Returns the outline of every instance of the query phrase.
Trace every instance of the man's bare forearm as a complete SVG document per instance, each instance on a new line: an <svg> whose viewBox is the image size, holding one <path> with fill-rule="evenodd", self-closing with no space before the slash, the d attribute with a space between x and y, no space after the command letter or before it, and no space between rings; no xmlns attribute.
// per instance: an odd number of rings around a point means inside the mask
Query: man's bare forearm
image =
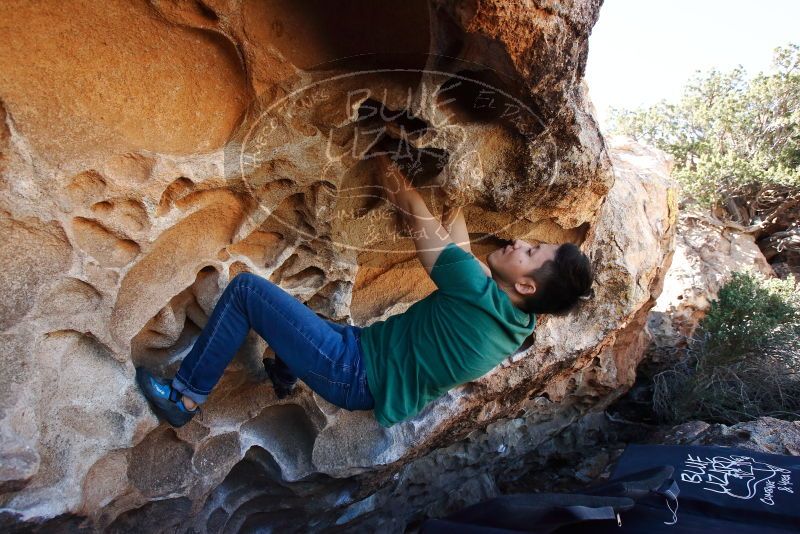
<svg viewBox="0 0 800 534"><path fill-rule="evenodd" d="M467 252L472 253L469 235L464 216L462 207L449 207L444 210L442 217L442 225L449 233L454 242L463 250ZM487 265L475 256L485 274L490 277L492 276L491 271Z"/></svg>
<svg viewBox="0 0 800 534"><path fill-rule="evenodd" d="M402 221L409 231L417 250L418 257L426 271L430 274L438 256L445 247L453 241L449 233L442 224L439 218L434 216L430 211L424 199L414 186L396 166L385 160L386 166L379 177L380 183L384 188L387 199L394 205L401 216Z"/></svg>
<svg viewBox="0 0 800 534"><path fill-rule="evenodd" d="M403 174L399 172L395 174L399 184L398 190L394 193L394 201L407 222L413 223L414 218L423 218L430 219L434 217L431 213L423 197ZM444 208L440 223L457 245L466 251L470 252L469 236L461 207Z"/></svg>
<svg viewBox="0 0 800 534"><path fill-rule="evenodd" d="M385 195L389 201L399 212L404 221L408 222L420 217L429 219L432 217L422 196L413 185L397 167L390 163L388 163L383 175L380 175L380 182L385 191Z"/></svg>
<svg viewBox="0 0 800 534"><path fill-rule="evenodd" d="M395 173L397 187L393 187L390 198L398 209L404 222L410 230L418 252L418 256L426 271L430 273L439 253L449 242L453 242L463 250L472 254L469 235L461 207L447 208L442 213L441 221L431 214L424 199L420 194L402 173ZM485 274L491 278L492 272L485 263L476 258Z"/></svg>
<svg viewBox="0 0 800 534"><path fill-rule="evenodd" d="M406 177L400 171L392 171L398 183L398 187L394 194L394 202L404 217L415 216L424 216L429 214L426 203L421 195Z"/></svg>
<svg viewBox="0 0 800 534"><path fill-rule="evenodd" d="M413 214L415 208L420 202L425 203L419 193L402 172L398 169L397 165L386 156L381 156L385 166L380 172L378 177L380 184L384 189L385 195L389 202L397 208L403 218Z"/></svg>
<svg viewBox="0 0 800 534"><path fill-rule="evenodd" d="M467 252L471 252L470 239L463 213L462 207L457 206L455 207L449 207L444 210L442 216L442 225L449 233L454 242L461 248Z"/></svg>

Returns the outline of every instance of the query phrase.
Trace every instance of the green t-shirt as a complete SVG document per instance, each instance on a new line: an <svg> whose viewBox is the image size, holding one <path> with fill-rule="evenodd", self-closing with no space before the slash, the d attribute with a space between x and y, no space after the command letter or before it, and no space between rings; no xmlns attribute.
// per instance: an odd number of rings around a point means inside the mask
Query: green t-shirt
<svg viewBox="0 0 800 534"><path fill-rule="evenodd" d="M536 316L525 312L514 306L508 296L482 269L476 258L453 243L448 243L439 256L430 274L438 289L412 305L404 312L366 326L360 334L369 388L375 400L375 416L381 426L387 427L414 415L430 402L457 386L481 377L518 349L535 328Z"/></svg>

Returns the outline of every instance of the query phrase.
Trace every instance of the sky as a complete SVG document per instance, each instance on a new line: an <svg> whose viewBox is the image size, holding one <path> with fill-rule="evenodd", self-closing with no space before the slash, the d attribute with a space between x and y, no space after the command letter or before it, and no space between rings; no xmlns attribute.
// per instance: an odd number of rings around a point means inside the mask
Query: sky
<svg viewBox="0 0 800 534"><path fill-rule="evenodd" d="M740 64L751 74L770 70L773 48L794 42L800 44L800 0L762 0L758 2L738 0L605 0L590 37L586 76L590 94L602 127L607 124L609 106L631 108L652 104L662 99L677 100L685 83L697 69L706 71L713 67L723 71L730 70Z"/></svg>

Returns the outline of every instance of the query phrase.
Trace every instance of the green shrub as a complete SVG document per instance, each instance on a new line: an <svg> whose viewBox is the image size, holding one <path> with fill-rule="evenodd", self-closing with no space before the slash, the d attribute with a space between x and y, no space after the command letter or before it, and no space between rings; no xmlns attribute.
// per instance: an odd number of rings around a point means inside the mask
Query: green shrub
<svg viewBox="0 0 800 534"><path fill-rule="evenodd" d="M612 109L609 132L625 134L653 145L673 155L675 159L674 177L682 184L683 191L705 207L724 206L729 197L740 188L758 186L800 188L800 45L775 48L772 72L749 77L742 66L725 73L715 70L705 73L698 72L687 84L679 101L673 102L662 101L652 106L634 110Z"/></svg>
<svg viewBox="0 0 800 534"><path fill-rule="evenodd" d="M755 272L736 272L721 289L674 367L655 376L653 406L660 419L673 424L695 419L730 424L766 415L793 420L800 417L800 299L794 278L769 279Z"/></svg>

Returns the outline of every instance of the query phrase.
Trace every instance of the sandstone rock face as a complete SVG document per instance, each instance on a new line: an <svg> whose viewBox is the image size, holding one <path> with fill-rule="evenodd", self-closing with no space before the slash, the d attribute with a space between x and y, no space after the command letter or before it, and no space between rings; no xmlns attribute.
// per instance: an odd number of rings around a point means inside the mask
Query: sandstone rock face
<svg viewBox="0 0 800 534"><path fill-rule="evenodd" d="M711 424L701 421L693 421L668 429L658 439L666 444L687 445L713 445L735 447L760 452L785 455L800 456L800 421L789 421L768 417L762 417L755 420L728 426L723 424Z"/></svg>
<svg viewBox="0 0 800 534"><path fill-rule="evenodd" d="M652 335L655 348L685 345L687 335L691 336L701 319L706 313L720 288L729 280L732 273L748 269L769 276L774 276L773 271L751 234L739 230L706 213L696 210L682 210L679 217L675 253L664 283L664 288L650 314L648 328Z"/></svg>
<svg viewBox="0 0 800 534"><path fill-rule="evenodd" d="M669 266L677 218L675 191L664 155L619 139L605 149L582 85L589 33L598 16L600 0L514 2L433 0L398 3L351 2L336 10L326 2L230 1L221 0L79 3L67 11L50 4L24 0L0 5L0 216L5 264L0 276L4 299L0 309L0 524L25 520L106 530L229 532L262 526L274 528L379 527L399 529L416 518L492 494L496 478L522 470L524 456L589 410L601 408L629 386L647 338L642 329ZM487 376L450 391L409 421L384 430L369 413L340 410L301 385L299 393L278 401L259 365L268 344L251 332L207 404L202 418L176 430L157 422L133 383L134 365L146 365L165 375L173 373L201 330L229 279L244 270L270 278L326 319L363 325L399 312L434 288L414 255L413 241L398 229L390 209L373 194L377 167L369 149L381 136L403 141L406 169L437 214L444 202L463 205L478 257L509 238L578 243L592 259L598 277L593 296L567 318L539 317L535 338Z"/></svg>

